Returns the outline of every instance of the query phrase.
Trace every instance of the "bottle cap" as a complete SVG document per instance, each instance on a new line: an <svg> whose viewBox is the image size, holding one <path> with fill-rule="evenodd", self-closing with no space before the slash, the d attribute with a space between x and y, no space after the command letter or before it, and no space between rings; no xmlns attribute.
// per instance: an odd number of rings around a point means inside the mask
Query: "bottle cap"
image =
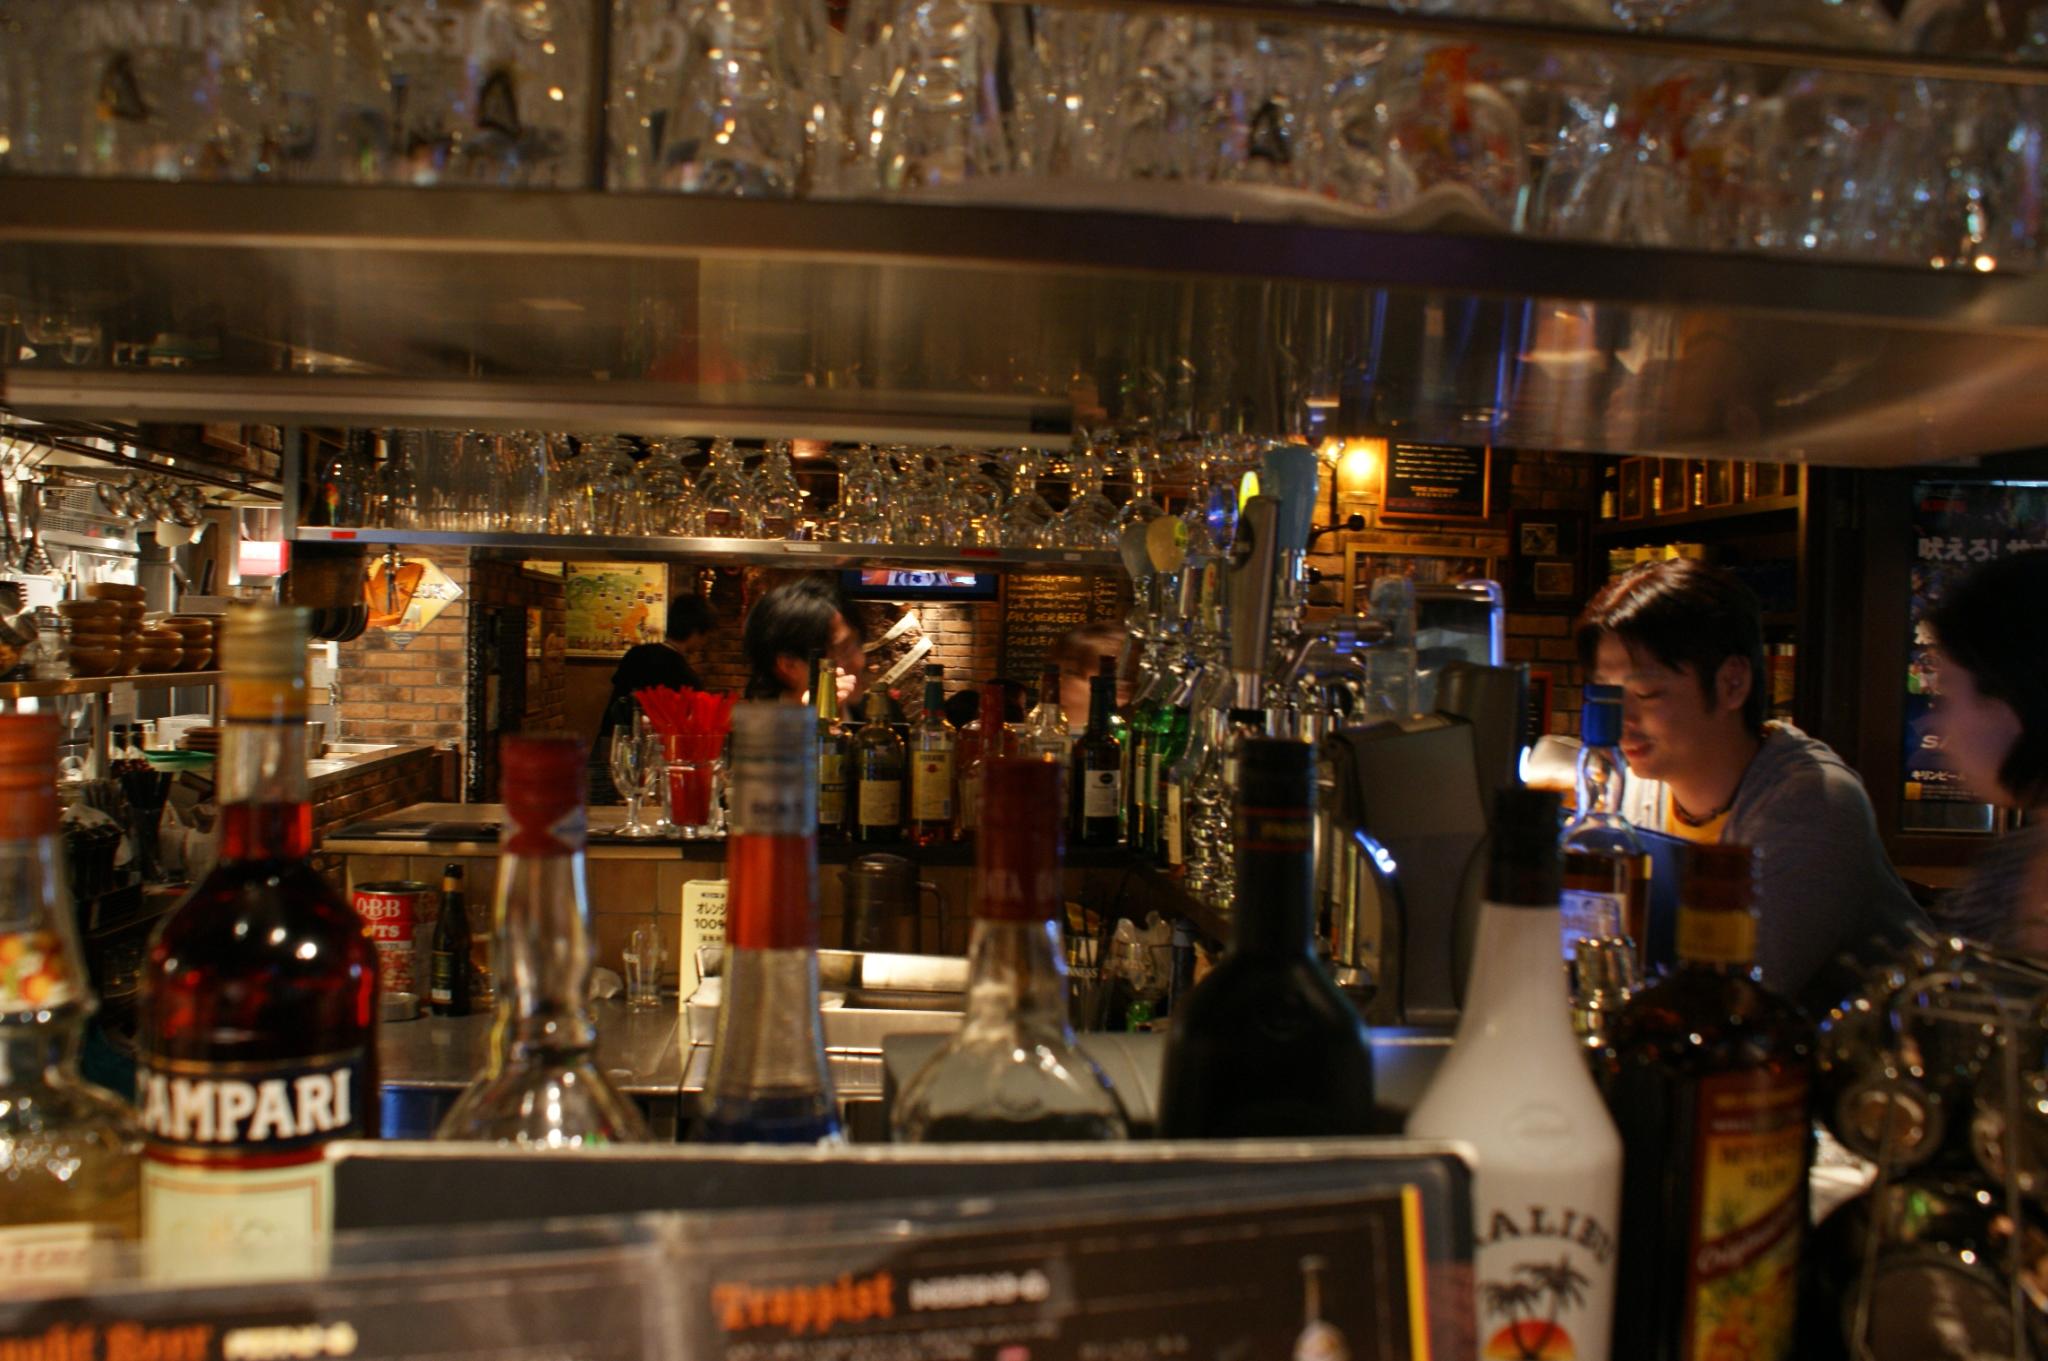
<svg viewBox="0 0 2048 1361"><path fill-rule="evenodd" d="M1062 769L1049 761L997 757L989 762L984 773L977 857L981 897L977 915L992 919L1034 921L1056 919L1063 894Z"/></svg>
<svg viewBox="0 0 2048 1361"><path fill-rule="evenodd" d="M802 707L771 700L737 703L732 709L728 796L729 828L735 834L782 836L816 836L817 734L813 713Z"/></svg>
<svg viewBox="0 0 2048 1361"><path fill-rule="evenodd" d="M1681 872L1676 948L1681 962L1740 968L1754 967L1756 947L1756 918L1754 903L1758 855L1752 848L1740 845L1716 844L1686 846Z"/></svg>
<svg viewBox="0 0 2048 1361"><path fill-rule="evenodd" d="M0 714L0 839L19 840L54 834L60 825L57 792L59 722L53 714Z"/></svg>
<svg viewBox="0 0 2048 1361"><path fill-rule="evenodd" d="M944 675L944 668L942 664L931 663L924 666L923 673L927 680L942 680Z"/></svg>
<svg viewBox="0 0 2048 1361"><path fill-rule="evenodd" d="M1588 684L1585 688L1581 718L1581 738L1584 745L1590 747L1611 747L1620 744L1622 728L1622 686Z"/></svg>
<svg viewBox="0 0 2048 1361"><path fill-rule="evenodd" d="M222 631L223 711L226 720L276 722L303 719L307 700L307 652L310 635L310 610L259 602L230 605Z"/></svg>
<svg viewBox="0 0 2048 1361"><path fill-rule="evenodd" d="M500 745L501 794L507 817L501 833L501 846L506 853L539 856L568 854L582 850L588 833L583 794L587 777L587 747L580 738L538 734L506 734Z"/></svg>
<svg viewBox="0 0 2048 1361"><path fill-rule="evenodd" d="M1557 792L1517 786L1498 790L1493 807L1492 846L1486 895L1489 902L1554 910L1560 901L1561 859L1558 847L1562 802Z"/></svg>

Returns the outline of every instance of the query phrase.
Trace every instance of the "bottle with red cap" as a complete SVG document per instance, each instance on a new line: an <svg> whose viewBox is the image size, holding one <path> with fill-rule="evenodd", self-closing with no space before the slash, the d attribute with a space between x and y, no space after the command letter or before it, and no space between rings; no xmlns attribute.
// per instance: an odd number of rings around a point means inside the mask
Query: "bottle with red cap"
<svg viewBox="0 0 2048 1361"><path fill-rule="evenodd" d="M967 1009L962 1028L906 1084L892 1117L897 1139L922 1142L1101 1140L1127 1137L1126 1113L1102 1071L1078 1046L1070 1021L1060 919L1063 896L1059 767L1046 761L998 757L985 762L982 793L984 817L977 848L979 898L970 945Z"/></svg>
<svg viewBox="0 0 2048 1361"><path fill-rule="evenodd" d="M728 800L726 943L702 1137L711 1142L807 1144L837 1143L841 1136L840 1116L826 1064L819 1005L816 821L817 745L811 713L800 706L760 701L736 705L732 713Z"/></svg>
<svg viewBox="0 0 2048 1361"><path fill-rule="evenodd" d="M498 982L486 1065L443 1119L436 1137L544 1147L588 1146L644 1140L648 1132L635 1106L615 1090L593 1060L597 1032L586 1002L592 952L585 869L584 743L577 738L542 735L507 735L500 746L504 812L495 903L491 969ZM792 708L808 722L809 710Z"/></svg>
<svg viewBox="0 0 2048 1361"><path fill-rule="evenodd" d="M11 1281L77 1285L83 1279L92 1242L99 1237L133 1238L138 1228L138 1165L142 1141L131 1110L113 1094L82 1079L78 1065L79 1046L95 1004L77 938L59 843L59 811L56 791L58 724L53 715L0 715L0 1188L0 1275Z"/></svg>
<svg viewBox="0 0 2048 1361"><path fill-rule="evenodd" d="M162 1271L199 1275L311 1269L319 1264L335 1201L326 1145L378 1133L375 1034L378 992L376 953L361 918L309 861L314 837L305 753L309 611L272 605L232 606L223 629L223 725L218 782L220 849L217 865L159 925L142 969L136 1095L146 1142L142 1179L143 1230L153 1259Z"/></svg>

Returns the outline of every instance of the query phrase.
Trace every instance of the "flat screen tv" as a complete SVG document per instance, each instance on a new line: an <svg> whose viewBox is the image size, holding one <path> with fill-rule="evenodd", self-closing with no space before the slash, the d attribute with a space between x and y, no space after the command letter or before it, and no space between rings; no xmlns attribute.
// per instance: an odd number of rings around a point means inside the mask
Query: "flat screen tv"
<svg viewBox="0 0 2048 1361"><path fill-rule="evenodd" d="M997 596L997 576L993 571L943 569L875 565L842 570L842 587L848 597L854 599L908 600L994 600Z"/></svg>

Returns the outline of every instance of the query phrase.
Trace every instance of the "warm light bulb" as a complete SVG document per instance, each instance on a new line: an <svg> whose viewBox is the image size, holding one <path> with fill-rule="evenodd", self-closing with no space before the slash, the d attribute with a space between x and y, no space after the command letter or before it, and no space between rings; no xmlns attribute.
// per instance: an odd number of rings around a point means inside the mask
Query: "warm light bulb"
<svg viewBox="0 0 2048 1361"><path fill-rule="evenodd" d="M1387 441L1381 438L1358 437L1346 440L1337 461L1336 470L1339 491L1345 495L1362 496L1368 494L1378 479L1387 451Z"/></svg>

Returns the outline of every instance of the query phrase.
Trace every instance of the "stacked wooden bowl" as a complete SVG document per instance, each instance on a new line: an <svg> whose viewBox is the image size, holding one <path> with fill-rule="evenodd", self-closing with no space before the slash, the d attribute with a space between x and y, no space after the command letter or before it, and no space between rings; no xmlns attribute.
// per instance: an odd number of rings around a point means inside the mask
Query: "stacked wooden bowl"
<svg viewBox="0 0 2048 1361"><path fill-rule="evenodd" d="M73 676L96 677L132 674L140 659L145 606L140 588L109 583L94 583L86 587L87 599L59 603L59 614L70 624L70 665Z"/></svg>
<svg viewBox="0 0 2048 1361"><path fill-rule="evenodd" d="M213 616L185 615L171 615L159 621L160 627L176 631L181 641L181 657L174 669L181 672L206 670L212 665L217 654L217 631L219 620Z"/></svg>

